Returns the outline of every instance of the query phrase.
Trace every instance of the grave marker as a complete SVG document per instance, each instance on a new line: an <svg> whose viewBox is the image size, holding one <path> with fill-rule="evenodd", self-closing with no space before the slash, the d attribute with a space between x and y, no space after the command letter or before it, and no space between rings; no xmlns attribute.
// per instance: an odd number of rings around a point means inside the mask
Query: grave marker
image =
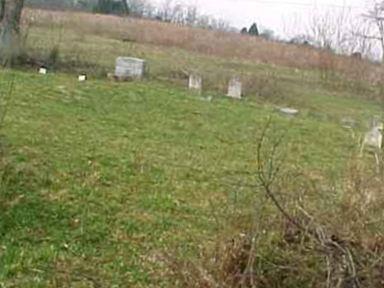
<svg viewBox="0 0 384 288"><path fill-rule="evenodd" d="M78 80L79 82L83 82L87 80L87 76L83 74L78 76Z"/></svg>
<svg viewBox="0 0 384 288"><path fill-rule="evenodd" d="M299 111L299 110L291 108L285 107L287 108L281 108L279 109L280 113L281 113L286 116L290 118L292 118L298 115Z"/></svg>
<svg viewBox="0 0 384 288"><path fill-rule="evenodd" d="M233 78L229 81L228 90L227 96L233 98L237 99L241 99L242 97L242 84L239 79L235 77L236 78Z"/></svg>
<svg viewBox="0 0 384 288"><path fill-rule="evenodd" d="M146 61L142 59L130 57L118 57L116 60L115 72L114 76L118 79L120 80L139 79L143 78L145 73L146 67Z"/></svg>
<svg viewBox="0 0 384 288"><path fill-rule="evenodd" d="M47 68L43 67L40 67L38 72L40 72L38 73L44 75L47 74Z"/></svg>
<svg viewBox="0 0 384 288"><path fill-rule="evenodd" d="M189 77L189 89L200 93L202 90L202 77L198 75L194 74L191 74Z"/></svg>

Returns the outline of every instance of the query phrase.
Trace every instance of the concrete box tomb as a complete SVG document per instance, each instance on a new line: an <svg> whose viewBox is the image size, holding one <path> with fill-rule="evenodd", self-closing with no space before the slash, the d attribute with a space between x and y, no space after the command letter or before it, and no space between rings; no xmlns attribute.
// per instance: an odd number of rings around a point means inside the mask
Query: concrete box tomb
<svg viewBox="0 0 384 288"><path fill-rule="evenodd" d="M241 99L242 97L242 85L241 81L237 78L232 78L229 82L227 96L232 98Z"/></svg>
<svg viewBox="0 0 384 288"><path fill-rule="evenodd" d="M116 60L115 73L115 77L122 80L127 79L140 79L144 76L146 68L146 61L142 59L129 57L118 57Z"/></svg>

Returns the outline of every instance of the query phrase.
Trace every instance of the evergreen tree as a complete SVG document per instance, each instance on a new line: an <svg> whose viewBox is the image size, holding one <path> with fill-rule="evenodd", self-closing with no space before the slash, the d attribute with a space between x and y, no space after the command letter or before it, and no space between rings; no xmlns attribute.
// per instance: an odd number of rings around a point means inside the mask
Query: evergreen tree
<svg viewBox="0 0 384 288"><path fill-rule="evenodd" d="M259 36L259 31L256 23L253 23L248 32L249 35L255 36Z"/></svg>
<svg viewBox="0 0 384 288"><path fill-rule="evenodd" d="M126 0L117 1L115 0L98 0L98 2L94 10L99 13L108 14L128 14L129 12L128 4L127 4Z"/></svg>
<svg viewBox="0 0 384 288"><path fill-rule="evenodd" d="M246 27L245 27L241 29L240 33L243 34L248 34L248 31Z"/></svg>

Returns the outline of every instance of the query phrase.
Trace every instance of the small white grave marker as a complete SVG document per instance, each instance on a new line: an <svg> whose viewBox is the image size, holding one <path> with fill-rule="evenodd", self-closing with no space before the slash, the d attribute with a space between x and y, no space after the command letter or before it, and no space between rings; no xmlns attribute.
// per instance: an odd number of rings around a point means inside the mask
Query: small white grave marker
<svg viewBox="0 0 384 288"><path fill-rule="evenodd" d="M47 74L47 69L44 67L40 67L39 70L39 74L43 74L43 75Z"/></svg>
<svg viewBox="0 0 384 288"><path fill-rule="evenodd" d="M227 96L233 98L237 99L241 99L242 97L242 84L239 79L235 77L236 78L232 78L229 83Z"/></svg>
<svg viewBox="0 0 384 288"><path fill-rule="evenodd" d="M87 76L84 74L82 74L78 76L78 80L79 82L83 82L87 80Z"/></svg>
<svg viewBox="0 0 384 288"><path fill-rule="evenodd" d="M202 88L202 77L198 75L194 74L191 74L189 77L189 89L192 90L199 92L201 92Z"/></svg>
<svg viewBox="0 0 384 288"><path fill-rule="evenodd" d="M289 117L293 117L298 116L296 115L300 112L296 109L290 108L280 108L279 111L283 114Z"/></svg>

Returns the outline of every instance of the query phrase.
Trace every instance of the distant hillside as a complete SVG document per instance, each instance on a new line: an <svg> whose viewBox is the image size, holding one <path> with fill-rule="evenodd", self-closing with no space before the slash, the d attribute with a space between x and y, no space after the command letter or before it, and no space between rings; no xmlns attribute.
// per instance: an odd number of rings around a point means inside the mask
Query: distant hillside
<svg viewBox="0 0 384 288"><path fill-rule="evenodd" d="M184 50L227 59L237 59L257 64L258 63L269 64L302 69L318 69L324 72L337 72L350 79L363 80L373 83L377 83L383 77L380 67L367 61L345 56L339 56L325 50L316 49L310 46L269 41L259 37L253 37L230 32L222 32L193 28L150 20L131 18L125 18L108 15L98 15L79 12L69 12L33 10L26 9L24 18L27 25L51 28L56 27L84 35L100 36L105 38L130 42L165 46L179 48Z"/></svg>

